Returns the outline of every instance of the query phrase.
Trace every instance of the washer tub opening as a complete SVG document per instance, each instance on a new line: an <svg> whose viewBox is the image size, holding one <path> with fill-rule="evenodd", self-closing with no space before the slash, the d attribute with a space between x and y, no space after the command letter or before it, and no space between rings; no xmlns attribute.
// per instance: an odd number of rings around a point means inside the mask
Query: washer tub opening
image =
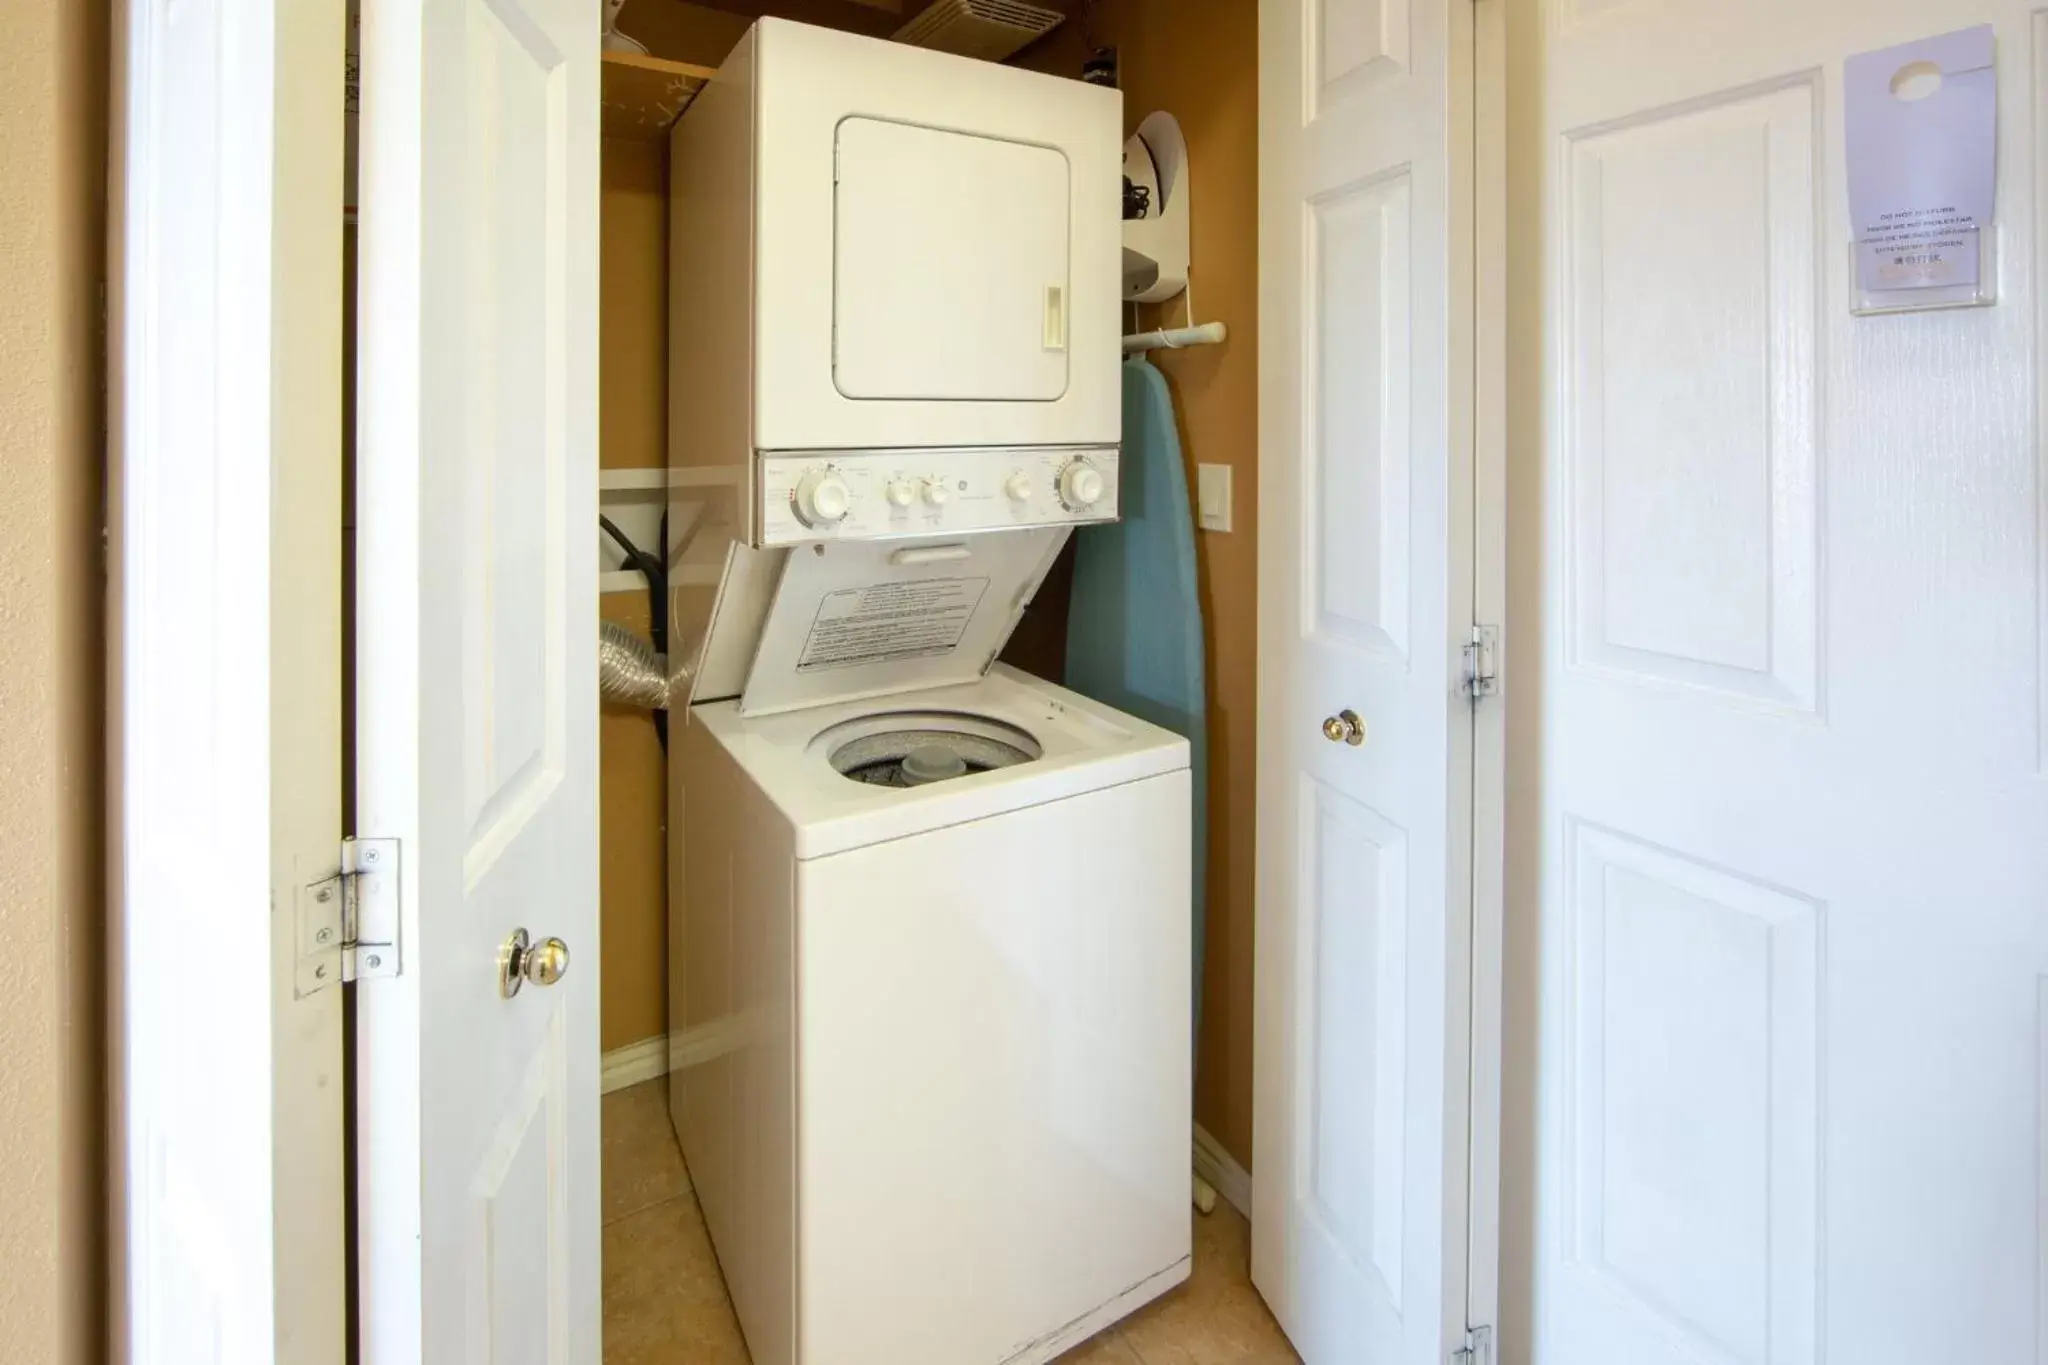
<svg viewBox="0 0 2048 1365"><path fill-rule="evenodd" d="M969 713L937 711L897 711L872 714L836 725L820 734L813 747L822 750L833 768L848 779L870 785L912 787L1031 762L1042 755L1042 747L1027 731L1005 722Z"/></svg>

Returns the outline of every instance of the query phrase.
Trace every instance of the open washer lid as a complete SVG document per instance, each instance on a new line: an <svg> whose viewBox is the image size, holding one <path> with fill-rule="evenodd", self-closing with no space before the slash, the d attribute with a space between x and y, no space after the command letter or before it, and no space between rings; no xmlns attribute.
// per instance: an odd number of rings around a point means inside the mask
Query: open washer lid
<svg viewBox="0 0 2048 1365"><path fill-rule="evenodd" d="M765 613L758 607L758 565L737 585L731 560L701 655L706 659L752 658L738 695L742 715L761 715L970 682L982 676L997 658L1070 533L1065 526L905 540L818 542L788 550ZM721 668L698 674L691 703L732 698L735 669Z"/></svg>

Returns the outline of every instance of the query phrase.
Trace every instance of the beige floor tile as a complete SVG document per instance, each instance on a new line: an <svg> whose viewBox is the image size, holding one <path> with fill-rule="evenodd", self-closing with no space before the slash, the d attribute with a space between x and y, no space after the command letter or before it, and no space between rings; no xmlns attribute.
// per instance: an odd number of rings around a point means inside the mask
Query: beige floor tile
<svg viewBox="0 0 2048 1365"><path fill-rule="evenodd" d="M1249 1226L1244 1217L1226 1205L1207 1218L1194 1218L1194 1266L1188 1281L1120 1324L1121 1332L1143 1365L1281 1365L1299 1360L1249 1279Z"/></svg>
<svg viewBox="0 0 2048 1365"><path fill-rule="evenodd" d="M695 1198L687 1194L627 1216L605 1228L603 1248L604 1365L747 1365L748 1357Z"/></svg>
<svg viewBox="0 0 2048 1365"><path fill-rule="evenodd" d="M603 1220L606 1224L677 1197L689 1190L688 1174L667 1113L667 1080L659 1078L605 1095L601 1107Z"/></svg>
<svg viewBox="0 0 2048 1365"><path fill-rule="evenodd" d="M1139 1365L1139 1359L1118 1327L1113 1326L1059 1357L1053 1365Z"/></svg>
<svg viewBox="0 0 2048 1365"><path fill-rule="evenodd" d="M605 1365L747 1365L747 1354L667 1117L665 1081L658 1080L605 1096L603 1114L605 1231L604 1240ZM1060 1358L1058 1365L1279 1365L1298 1360L1249 1280L1249 1225L1226 1205L1210 1217L1194 1219L1195 1264L1188 1282Z"/></svg>

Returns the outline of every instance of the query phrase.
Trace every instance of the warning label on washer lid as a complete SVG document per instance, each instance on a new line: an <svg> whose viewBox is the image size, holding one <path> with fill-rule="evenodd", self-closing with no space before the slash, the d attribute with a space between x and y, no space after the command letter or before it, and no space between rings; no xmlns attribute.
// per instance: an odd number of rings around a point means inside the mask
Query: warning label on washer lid
<svg viewBox="0 0 2048 1365"><path fill-rule="evenodd" d="M796 665L799 673L945 655L957 648L991 582L987 577L888 582L830 592L823 598Z"/></svg>

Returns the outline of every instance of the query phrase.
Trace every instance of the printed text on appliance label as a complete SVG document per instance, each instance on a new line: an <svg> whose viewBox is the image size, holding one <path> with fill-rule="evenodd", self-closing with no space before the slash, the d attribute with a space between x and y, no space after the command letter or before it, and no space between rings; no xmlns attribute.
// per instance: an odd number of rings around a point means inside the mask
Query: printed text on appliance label
<svg viewBox="0 0 2048 1365"><path fill-rule="evenodd" d="M991 580L979 577L883 583L831 592L823 598L797 664L798 672L805 672L945 655L958 646Z"/></svg>

